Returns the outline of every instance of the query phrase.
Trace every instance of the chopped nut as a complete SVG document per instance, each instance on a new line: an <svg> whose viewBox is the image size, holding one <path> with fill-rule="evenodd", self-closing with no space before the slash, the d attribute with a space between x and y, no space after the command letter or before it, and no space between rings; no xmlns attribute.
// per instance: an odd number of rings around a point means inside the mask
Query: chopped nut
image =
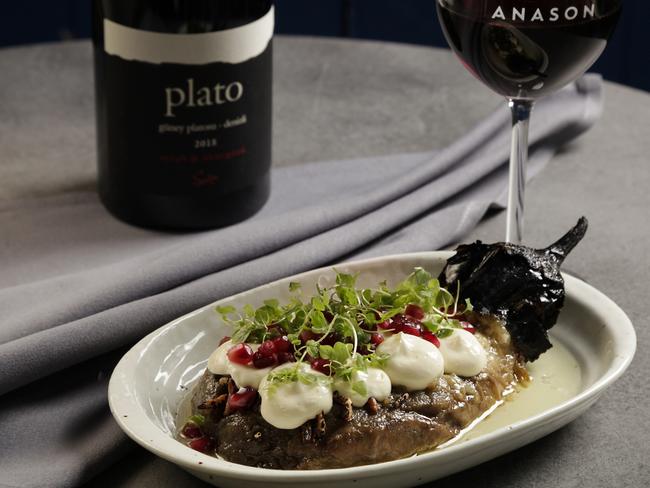
<svg viewBox="0 0 650 488"><path fill-rule="evenodd" d="M320 439L325 436L326 428L326 422L323 413L321 413L323 412L319 413L315 419L315 436L314 434L315 439Z"/></svg>
<svg viewBox="0 0 650 488"><path fill-rule="evenodd" d="M313 436L311 423L307 422L301 427L301 433L303 442L308 443L306 442L310 442L313 440Z"/></svg>
<svg viewBox="0 0 650 488"><path fill-rule="evenodd" d="M353 413L352 406L352 401L350 398L344 397L343 396L344 400L342 403L345 408L345 410L343 418L346 422L348 422L352 420Z"/></svg>
<svg viewBox="0 0 650 488"><path fill-rule="evenodd" d="M377 401L374 397L370 397L366 404L367 411L372 415L376 415L377 414L379 409L379 405Z"/></svg>
<svg viewBox="0 0 650 488"><path fill-rule="evenodd" d="M222 394L212 399L210 399L198 406L198 409L204 410L205 409L211 409L215 408L219 405L226 402L227 400L227 396L226 394Z"/></svg>
<svg viewBox="0 0 650 488"><path fill-rule="evenodd" d="M403 405L410 397L409 393L404 393L397 398L395 403L397 407L402 407Z"/></svg>

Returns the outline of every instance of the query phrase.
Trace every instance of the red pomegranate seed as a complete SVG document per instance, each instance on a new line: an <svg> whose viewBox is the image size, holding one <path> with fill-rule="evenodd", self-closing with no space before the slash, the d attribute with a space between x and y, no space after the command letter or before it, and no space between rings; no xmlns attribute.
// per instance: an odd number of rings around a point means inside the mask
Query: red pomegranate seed
<svg viewBox="0 0 650 488"><path fill-rule="evenodd" d="M253 357L253 350L248 344L242 343L236 345L229 349L227 356L230 361L237 364L246 365L250 363Z"/></svg>
<svg viewBox="0 0 650 488"><path fill-rule="evenodd" d="M249 386L245 388L241 388L235 393L231 394L228 398L227 403L229 408L233 411L235 411L247 408L253 405L257 397L257 391Z"/></svg>
<svg viewBox="0 0 650 488"><path fill-rule="evenodd" d="M187 423L183 428L181 433L185 438L192 439L198 438L203 436L201 428L196 425L192 423Z"/></svg>
<svg viewBox="0 0 650 488"><path fill-rule="evenodd" d="M295 361L295 357L293 353L288 352L278 353L278 364L283 364L289 362L293 362Z"/></svg>
<svg viewBox="0 0 650 488"><path fill-rule="evenodd" d="M407 324L405 323L399 327L398 331L407 334L415 336L421 336L421 331L420 327L416 324Z"/></svg>
<svg viewBox="0 0 650 488"><path fill-rule="evenodd" d="M312 331L307 329L300 332L299 337L299 338L303 344L305 344L310 340L318 340L321 336L317 334Z"/></svg>
<svg viewBox="0 0 650 488"><path fill-rule="evenodd" d="M374 346L378 346L385 341L384 340L384 336L378 333L372 333L370 339L372 344L376 345Z"/></svg>
<svg viewBox="0 0 650 488"><path fill-rule="evenodd" d="M411 320L410 318L402 314L398 314L394 316L393 316L391 320L392 324L394 327L398 327L404 323L406 322L410 322Z"/></svg>
<svg viewBox="0 0 650 488"><path fill-rule="evenodd" d="M421 337L434 345L439 348L440 346L440 341L436 335L428 331L426 331L422 333Z"/></svg>
<svg viewBox="0 0 650 488"><path fill-rule="evenodd" d="M392 330L396 327L395 326L390 320L388 320L377 324L378 328L385 330Z"/></svg>
<svg viewBox="0 0 650 488"><path fill-rule="evenodd" d="M271 354L270 356L264 355L259 350L254 353L252 360L253 366L258 369L261 369L273 366L277 363L277 359L278 359L276 354Z"/></svg>
<svg viewBox="0 0 650 488"><path fill-rule="evenodd" d="M463 329L473 334L475 334L477 329L471 324L463 321L462 323L461 321L461 325Z"/></svg>
<svg viewBox="0 0 650 488"><path fill-rule="evenodd" d="M416 320L401 314L397 314L393 319L393 326L396 332L401 332L412 335L417 336L421 336L421 329L419 321Z"/></svg>
<svg viewBox="0 0 650 488"><path fill-rule="evenodd" d="M266 357L270 357L276 354L277 352L274 340L265 340L260 346L257 351L260 355Z"/></svg>
<svg viewBox="0 0 650 488"><path fill-rule="evenodd" d="M421 320L423 319L425 315L424 310L418 305L414 304L410 304L406 307L405 311L405 315L406 315L417 320Z"/></svg>
<svg viewBox="0 0 650 488"><path fill-rule="evenodd" d="M330 361L326 359L318 358L320 359L314 359L311 363L311 368L324 374L329 375L330 373Z"/></svg>
<svg viewBox="0 0 650 488"><path fill-rule="evenodd" d="M206 453L213 448L213 440L208 437L200 437L189 442L189 447L197 451L201 452Z"/></svg>
<svg viewBox="0 0 650 488"><path fill-rule="evenodd" d="M288 353L292 349L292 345L286 336L284 336L273 339L273 344L274 342L276 352L279 354L284 353Z"/></svg>
<svg viewBox="0 0 650 488"><path fill-rule="evenodd" d="M225 336L220 340L219 345L220 346L222 345L231 339L231 337L227 336Z"/></svg>

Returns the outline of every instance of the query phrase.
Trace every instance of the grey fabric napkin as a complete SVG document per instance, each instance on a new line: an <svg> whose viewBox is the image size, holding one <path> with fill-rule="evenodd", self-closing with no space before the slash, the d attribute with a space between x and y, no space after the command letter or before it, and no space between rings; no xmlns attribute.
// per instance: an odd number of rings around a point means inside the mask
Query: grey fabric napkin
<svg viewBox="0 0 650 488"><path fill-rule="evenodd" d="M344 161L319 162L273 171L273 197L262 212L249 221L221 230L180 235L135 230L126 238L110 234L111 222L92 193L74 201L54 199L50 204L0 213L4 262L0 264L0 486L75 486L87 480L132 448L110 417L106 400L107 379L114 363L128 346L169 320L219 298L297 272L351 258L444 248L458 241L477 224L491 206L501 207L505 200L510 131L508 110L503 106L452 145L439 151ZM559 148L589 128L601 114L601 78L591 75L539 103L533 115L529 176L540 170Z"/></svg>

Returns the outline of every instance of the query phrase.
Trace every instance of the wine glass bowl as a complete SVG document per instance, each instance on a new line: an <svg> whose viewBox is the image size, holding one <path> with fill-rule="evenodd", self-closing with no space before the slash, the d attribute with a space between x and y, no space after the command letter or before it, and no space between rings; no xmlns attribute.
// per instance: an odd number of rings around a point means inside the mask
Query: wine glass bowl
<svg viewBox="0 0 650 488"><path fill-rule="evenodd" d="M620 16L622 0L476 0L436 0L438 16L448 43L466 68L477 78L492 90L508 99L513 115L513 142L511 156L510 194L508 204L508 225L506 240L521 243L523 220L523 200L529 116L535 100L558 90L581 76L602 54Z"/></svg>

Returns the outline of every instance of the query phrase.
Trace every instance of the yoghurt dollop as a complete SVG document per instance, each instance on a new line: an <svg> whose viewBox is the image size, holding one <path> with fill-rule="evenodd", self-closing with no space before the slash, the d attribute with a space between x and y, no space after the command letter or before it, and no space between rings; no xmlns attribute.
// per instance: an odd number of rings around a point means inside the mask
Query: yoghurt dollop
<svg viewBox="0 0 650 488"><path fill-rule="evenodd" d="M293 381L276 384L270 383L268 374L259 384L259 392L261 399L261 415L268 423L279 429L295 429L322 412L326 414L332 409L333 399L331 383L326 375L312 369L307 363L286 363L273 369L274 372L290 368L301 368L301 373L305 375L313 375L318 379L322 379L327 381L315 381L308 383Z"/></svg>
<svg viewBox="0 0 650 488"><path fill-rule="evenodd" d="M211 373L219 375L230 375L238 387L251 387L259 390L261 380L273 369L270 367L260 369L256 368L252 365L243 365L234 363L229 360L227 354L234 345L230 340L225 342L212 353L208 360L208 369ZM260 344L248 344L255 352L260 346Z"/></svg>
<svg viewBox="0 0 650 488"><path fill-rule="evenodd" d="M404 386L410 391L425 389L441 376L444 371L444 362L443 357L438 348L431 343L419 337L400 332L389 337L377 347L377 353L389 355L384 369L393 384Z"/></svg>
<svg viewBox="0 0 650 488"><path fill-rule="evenodd" d="M357 370L352 373L351 381L339 380L335 381L334 390L339 392L340 395L350 398L354 407L363 407L372 396L378 401L382 401L388 398L391 392L392 385L389 377L386 372L377 368L370 367L365 371ZM365 383L366 394L363 395L353 389L353 384L358 382Z"/></svg>
<svg viewBox="0 0 650 488"><path fill-rule="evenodd" d="M477 339L472 333L462 329L454 329L453 333L446 337L440 339L440 352L444 359L444 367L445 373L455 374L465 377L470 377L479 374L487 365L487 354L485 350Z"/></svg>

